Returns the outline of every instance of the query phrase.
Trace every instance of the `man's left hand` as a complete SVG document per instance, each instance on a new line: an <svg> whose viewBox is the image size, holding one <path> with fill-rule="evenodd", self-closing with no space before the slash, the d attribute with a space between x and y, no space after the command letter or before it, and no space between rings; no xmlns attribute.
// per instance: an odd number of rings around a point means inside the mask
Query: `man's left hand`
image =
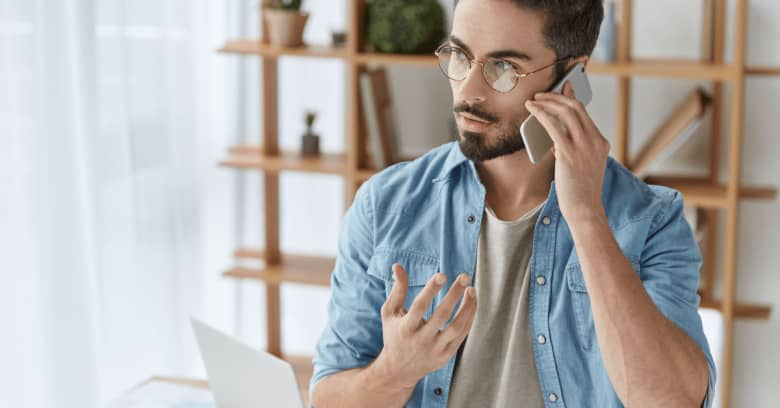
<svg viewBox="0 0 780 408"><path fill-rule="evenodd" d="M576 99L571 82L566 82L563 94L546 92L536 94L534 100L526 101L526 108L535 116L550 135L554 145L552 149L555 157L555 185L562 214L568 223L572 224L580 221L606 218L601 196L602 186L610 145L608 141L604 138L581 102Z"/></svg>

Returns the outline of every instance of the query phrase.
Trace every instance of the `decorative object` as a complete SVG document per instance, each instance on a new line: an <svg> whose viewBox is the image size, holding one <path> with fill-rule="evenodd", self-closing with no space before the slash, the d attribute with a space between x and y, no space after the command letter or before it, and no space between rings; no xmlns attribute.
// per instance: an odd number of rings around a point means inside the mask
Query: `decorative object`
<svg viewBox="0 0 780 408"><path fill-rule="evenodd" d="M303 34L309 15L300 11L302 0L272 0L269 4L263 11L264 25L267 25L270 38L270 45L278 47L295 47L303 44Z"/></svg>
<svg viewBox="0 0 780 408"><path fill-rule="evenodd" d="M305 120L307 128L306 133L302 137L302 156L319 156L319 135L313 132L312 126L316 118L316 112L311 111L307 111L305 115Z"/></svg>
<svg viewBox="0 0 780 408"><path fill-rule="evenodd" d="M345 31L333 31L332 29L331 34L332 42L332 46L337 47L342 47L346 43L347 35Z"/></svg>
<svg viewBox="0 0 780 408"><path fill-rule="evenodd" d="M432 53L444 38L445 32L445 20L444 11L438 0L373 0L366 4L365 13L365 38L372 51L384 53Z"/></svg>
<svg viewBox="0 0 780 408"><path fill-rule="evenodd" d="M615 2L611 0L607 0L604 4L604 17L600 29L598 40L592 55L592 59L604 62L614 62L616 58L617 36L617 23L615 13L616 6Z"/></svg>

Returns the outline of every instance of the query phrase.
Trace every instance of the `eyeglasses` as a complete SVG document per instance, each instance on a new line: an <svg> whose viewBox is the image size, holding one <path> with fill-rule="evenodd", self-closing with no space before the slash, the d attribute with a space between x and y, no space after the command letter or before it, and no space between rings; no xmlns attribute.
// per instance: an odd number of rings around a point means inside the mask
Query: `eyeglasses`
<svg viewBox="0 0 780 408"><path fill-rule="evenodd" d="M519 78L523 78L567 60L572 57L565 57L557 60L552 63L532 71L521 73L519 67L514 63L505 59L489 58L483 62L469 56L466 51L458 47L446 44L441 44L434 53L438 57L439 65L444 75L453 80L460 81L464 80L468 75L474 62L482 65L482 69L483 77L489 86L495 90L502 93L510 92L517 85Z"/></svg>

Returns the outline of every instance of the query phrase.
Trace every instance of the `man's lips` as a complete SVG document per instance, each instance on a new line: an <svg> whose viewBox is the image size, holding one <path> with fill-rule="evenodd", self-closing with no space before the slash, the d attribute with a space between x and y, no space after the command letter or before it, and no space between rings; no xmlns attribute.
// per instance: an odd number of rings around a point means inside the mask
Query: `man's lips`
<svg viewBox="0 0 780 408"><path fill-rule="evenodd" d="M464 118L467 119L477 122L485 124L488 124L492 122L490 122L485 120L464 112L459 113L459 115Z"/></svg>

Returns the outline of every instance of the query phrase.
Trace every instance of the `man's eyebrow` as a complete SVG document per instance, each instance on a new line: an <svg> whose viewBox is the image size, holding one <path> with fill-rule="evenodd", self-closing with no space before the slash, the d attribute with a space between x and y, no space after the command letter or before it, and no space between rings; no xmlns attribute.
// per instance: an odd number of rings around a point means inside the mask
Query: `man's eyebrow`
<svg viewBox="0 0 780 408"><path fill-rule="evenodd" d="M514 50L497 50L499 51L494 51L487 54L487 57L494 58L514 58L519 59L525 61L531 61L532 57L524 53ZM473 53L463 41L453 35L448 35L448 41L470 53L473 54Z"/></svg>

